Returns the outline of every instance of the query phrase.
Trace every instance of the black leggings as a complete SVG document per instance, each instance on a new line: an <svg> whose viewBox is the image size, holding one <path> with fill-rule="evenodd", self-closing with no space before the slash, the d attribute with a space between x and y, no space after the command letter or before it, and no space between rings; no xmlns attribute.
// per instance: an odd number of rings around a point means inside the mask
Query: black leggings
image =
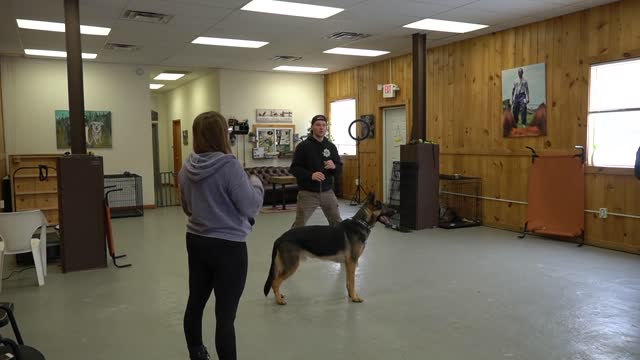
<svg viewBox="0 0 640 360"><path fill-rule="evenodd" d="M202 327L203 311L213 289L216 298L215 305L216 325L215 340L217 353L220 360L233 360L237 359L236 350L234 322L239 301L243 291L247 274L247 248L245 242L237 242L186 233L189 270L189 297L184 318L184 330L188 348L197 347L203 345L202 334Z"/></svg>

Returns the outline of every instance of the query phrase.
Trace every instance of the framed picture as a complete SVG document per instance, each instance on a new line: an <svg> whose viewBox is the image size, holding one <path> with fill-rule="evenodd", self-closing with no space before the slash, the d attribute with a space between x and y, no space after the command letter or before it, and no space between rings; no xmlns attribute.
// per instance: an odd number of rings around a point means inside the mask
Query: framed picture
<svg viewBox="0 0 640 360"><path fill-rule="evenodd" d="M292 125L286 125L273 124L269 125L253 125L253 133L256 134L256 138L255 147L253 153L253 158L272 158L285 156L291 154L293 151L293 136L296 128Z"/></svg>
<svg viewBox="0 0 640 360"><path fill-rule="evenodd" d="M112 148L111 111L85 111L84 115L85 125L85 135L87 148ZM56 144L58 149L63 149L70 148L71 141L70 128L70 118L68 110L55 110L56 134Z"/></svg>
<svg viewBox="0 0 640 360"><path fill-rule="evenodd" d="M260 153L267 154L276 153L275 140L275 129L271 128L257 128L255 132L257 138L256 143L256 147L262 149Z"/></svg>
<svg viewBox="0 0 640 360"><path fill-rule="evenodd" d="M256 123L293 123L292 111L288 109L256 109Z"/></svg>
<svg viewBox="0 0 640 360"><path fill-rule="evenodd" d="M505 70L502 71L502 107L503 117L502 121L504 137L544 136L547 130L546 93L546 70L544 62L538 64L528 65Z"/></svg>

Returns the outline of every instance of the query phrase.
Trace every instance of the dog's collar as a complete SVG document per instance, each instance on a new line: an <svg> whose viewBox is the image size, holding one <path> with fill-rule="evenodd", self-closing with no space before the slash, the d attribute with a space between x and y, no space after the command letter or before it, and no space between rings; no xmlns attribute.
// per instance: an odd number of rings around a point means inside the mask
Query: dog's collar
<svg viewBox="0 0 640 360"><path fill-rule="evenodd" d="M362 225L369 230L371 230L372 227L366 222L365 221L360 219L356 219L352 218L352 220Z"/></svg>

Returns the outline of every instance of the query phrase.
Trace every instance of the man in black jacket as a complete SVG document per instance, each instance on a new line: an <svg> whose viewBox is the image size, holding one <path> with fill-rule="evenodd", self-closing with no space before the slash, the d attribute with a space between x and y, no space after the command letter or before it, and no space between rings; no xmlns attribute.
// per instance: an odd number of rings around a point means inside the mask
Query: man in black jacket
<svg viewBox="0 0 640 360"><path fill-rule="evenodd" d="M298 190L296 218L292 227L304 226L317 207L321 208L330 225L335 225L342 221L339 211L337 199L333 190L334 177L340 174L342 165L336 146L325 137L327 130L327 118L323 115L317 115L312 118L312 134L297 146L291 166L289 171L297 178Z"/></svg>

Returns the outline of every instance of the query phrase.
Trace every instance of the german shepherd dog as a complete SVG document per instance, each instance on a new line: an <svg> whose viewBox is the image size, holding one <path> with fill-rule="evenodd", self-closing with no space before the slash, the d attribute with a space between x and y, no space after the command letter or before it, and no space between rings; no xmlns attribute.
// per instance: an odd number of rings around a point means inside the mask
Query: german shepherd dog
<svg viewBox="0 0 640 360"><path fill-rule="evenodd" d="M272 257L268 277L264 286L264 293L266 297L272 288L277 302L280 306L286 304L284 296L280 291L281 284L296 271L301 261L309 257L313 257L343 263L347 271L346 286L350 300L358 303L363 301L356 292L355 281L355 273L359 258L363 252L372 227L379 221L386 225L390 222L389 217L393 216L395 211L387 207L379 201L375 201L375 193L369 193L365 203L353 217L345 220L334 226L307 226L290 229L282 235L275 241L272 252Z"/></svg>

